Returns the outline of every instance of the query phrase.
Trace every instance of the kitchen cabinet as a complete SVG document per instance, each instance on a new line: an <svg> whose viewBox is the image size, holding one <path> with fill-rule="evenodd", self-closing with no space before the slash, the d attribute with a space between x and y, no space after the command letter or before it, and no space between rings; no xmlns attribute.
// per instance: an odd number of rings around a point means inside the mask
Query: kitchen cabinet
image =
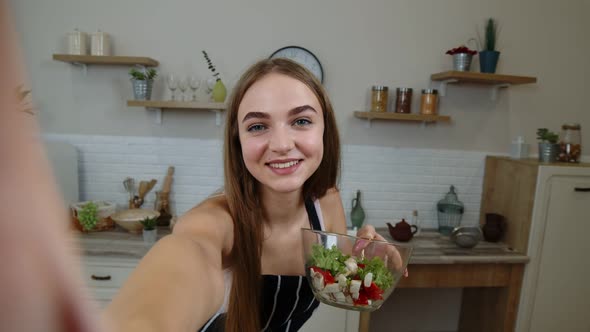
<svg viewBox="0 0 590 332"><path fill-rule="evenodd" d="M590 331L590 288L586 279L590 272L589 256L590 250L590 218L590 164L568 164L564 163L542 164L535 160L513 160L503 157L487 157L482 200L481 217L482 224L486 213L494 212L505 216L508 224L504 240L514 248L524 250L531 259L526 266L521 289L516 327L516 331L522 332L567 331Z"/></svg>

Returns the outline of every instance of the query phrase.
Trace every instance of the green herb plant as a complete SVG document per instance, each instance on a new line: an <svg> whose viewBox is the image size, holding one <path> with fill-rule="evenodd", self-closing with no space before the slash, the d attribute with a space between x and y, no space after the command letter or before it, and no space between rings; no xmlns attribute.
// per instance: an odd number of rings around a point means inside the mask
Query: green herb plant
<svg viewBox="0 0 590 332"><path fill-rule="evenodd" d="M84 204L78 213L78 219L84 230L89 231L95 228L98 221L98 206L93 202L89 202Z"/></svg>
<svg viewBox="0 0 590 332"><path fill-rule="evenodd" d="M214 78L215 76L216 81L220 81L222 79L218 76L220 75L213 64L206 51L203 50L202 52L205 59L207 63L209 71L210 69Z"/></svg>
<svg viewBox="0 0 590 332"><path fill-rule="evenodd" d="M478 31L477 35L479 41L479 45L483 46L483 51L496 51L496 47L499 30L498 24L496 20L492 18L488 18L485 25L484 30L484 39L482 44L482 39Z"/></svg>
<svg viewBox="0 0 590 332"><path fill-rule="evenodd" d="M131 77L135 80L146 81L155 79L157 75L157 71L153 68L147 69L144 67L139 69L134 67L130 69L129 73Z"/></svg>
<svg viewBox="0 0 590 332"><path fill-rule="evenodd" d="M145 219L140 221L140 222L143 226L146 231L154 230L156 227L157 222L157 218L152 218L146 217Z"/></svg>
<svg viewBox="0 0 590 332"><path fill-rule="evenodd" d="M557 144L559 135L551 131L546 128L539 128L537 131L537 139L542 143L548 143Z"/></svg>

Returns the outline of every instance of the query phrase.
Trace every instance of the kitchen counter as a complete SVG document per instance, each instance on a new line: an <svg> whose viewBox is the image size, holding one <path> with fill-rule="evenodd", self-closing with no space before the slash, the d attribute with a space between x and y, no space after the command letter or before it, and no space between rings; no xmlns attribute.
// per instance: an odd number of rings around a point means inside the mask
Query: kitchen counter
<svg viewBox="0 0 590 332"><path fill-rule="evenodd" d="M474 264L481 263L525 263L529 260L527 256L512 250L502 243L493 243L482 241L475 247L471 249L460 248L450 241L449 236L444 236L433 230L424 231L418 236L414 237L411 241L399 244L414 246L410 264L461 264L470 263ZM117 227L116 230L90 233L76 233L76 240L84 256L101 256L139 259L143 257L151 247L143 243L142 235L130 233ZM387 228L377 228L377 232L390 242L399 243L391 238ZM158 238L170 234L170 230L166 227L158 228Z"/></svg>
<svg viewBox="0 0 590 332"><path fill-rule="evenodd" d="M77 232L73 233L74 242L78 245L82 255L87 256L97 256L119 258L141 259L150 249L152 245L146 245L143 241L142 234L134 234L118 227L113 230L109 231L86 233L81 233ZM169 227L158 227L158 239L171 233Z"/></svg>
<svg viewBox="0 0 590 332"><path fill-rule="evenodd" d="M387 228L376 228L377 232L390 242L413 246L414 248L409 264L454 264L477 263L526 263L530 259L525 255L513 250L503 243L493 243L484 241L480 241L473 249L461 248L456 245L450 240L449 236L442 235L435 230L424 230L417 236L408 242L397 242L391 236Z"/></svg>

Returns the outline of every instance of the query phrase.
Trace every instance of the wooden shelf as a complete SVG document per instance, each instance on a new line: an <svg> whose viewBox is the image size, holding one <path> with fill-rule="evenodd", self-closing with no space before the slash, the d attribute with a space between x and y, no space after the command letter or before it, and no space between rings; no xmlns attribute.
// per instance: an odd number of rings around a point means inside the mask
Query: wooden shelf
<svg viewBox="0 0 590 332"><path fill-rule="evenodd" d="M368 126L370 127L371 120L378 119L382 120L403 121L409 121L426 123L441 122L450 122L451 118L449 116L435 115L411 114L398 113L390 112L373 112L355 111L354 114L355 117L368 120Z"/></svg>
<svg viewBox="0 0 590 332"><path fill-rule="evenodd" d="M136 65L140 65L148 67L154 67L159 65L159 62L151 58L147 57L123 56L103 56L81 55L57 54L53 54L53 60L65 62L80 65L89 65L93 64L104 65L126 65L131 66Z"/></svg>
<svg viewBox="0 0 590 332"><path fill-rule="evenodd" d="M463 83L482 84L491 86L491 100L496 100L499 89L508 87L512 85L530 84L538 82L536 77L518 76L474 72L454 71L447 71L445 72L437 73L431 75L431 80L441 82L440 89L440 95L445 97L446 93L447 84L454 83L458 84Z"/></svg>
<svg viewBox="0 0 590 332"><path fill-rule="evenodd" d="M454 83L460 83L464 82L467 83L488 84L492 85L501 84L508 84L513 85L537 83L537 78L533 77L521 76L505 75L473 72L453 71L447 71L431 75L431 80L437 81L456 80Z"/></svg>
<svg viewBox="0 0 590 332"><path fill-rule="evenodd" d="M227 107L225 103L205 102L191 102L193 101L185 102L180 101L150 100L146 101L140 100L127 100L127 106L132 107L144 107L149 110L153 110L155 113L155 124L162 124L162 110L171 109L191 110L202 111L211 111L216 113L216 125L221 126L221 112L225 111Z"/></svg>
<svg viewBox="0 0 590 332"><path fill-rule="evenodd" d="M223 103L205 102L194 102L190 101L186 102L178 101L154 100L142 101L144 100L127 100L127 106L134 107L147 107L151 108L172 109L183 109L206 110L225 110L227 106Z"/></svg>

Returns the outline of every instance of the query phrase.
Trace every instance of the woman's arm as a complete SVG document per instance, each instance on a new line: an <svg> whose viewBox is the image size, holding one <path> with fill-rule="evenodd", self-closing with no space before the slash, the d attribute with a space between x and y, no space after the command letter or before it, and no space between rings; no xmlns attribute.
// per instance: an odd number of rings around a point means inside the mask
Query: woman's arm
<svg viewBox="0 0 590 332"><path fill-rule="evenodd" d="M185 215L175 227L173 234L159 240L143 259L116 296L105 312L106 323L111 325L111 331L197 331L219 309L223 302L225 289L223 274L222 253L227 251L232 243L227 241L233 237L231 219L219 204L220 197L202 204Z"/></svg>

